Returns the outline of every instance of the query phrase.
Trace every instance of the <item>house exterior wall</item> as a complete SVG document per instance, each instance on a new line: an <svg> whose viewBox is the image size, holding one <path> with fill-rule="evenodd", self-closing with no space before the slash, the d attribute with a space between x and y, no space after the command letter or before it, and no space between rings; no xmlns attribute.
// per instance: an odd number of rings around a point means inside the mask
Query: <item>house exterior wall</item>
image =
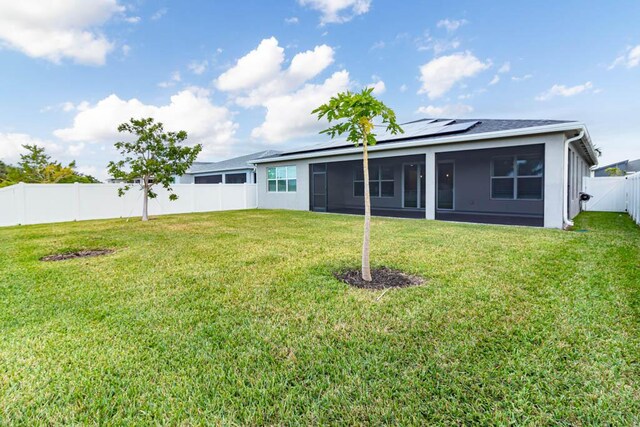
<svg viewBox="0 0 640 427"><path fill-rule="evenodd" d="M568 170L569 174L568 185L568 196L569 218L572 219L581 211L581 206L579 198L579 194L582 190L583 186L583 179L590 176L590 170L587 162L574 147L570 146L568 156Z"/></svg>
<svg viewBox="0 0 640 427"><path fill-rule="evenodd" d="M545 228L563 228L563 208L564 134L560 132L554 133L484 140L432 145L391 150L381 150L369 151L370 160L391 157L417 155L424 156L426 167L426 207L425 218L435 220L435 177L436 157L441 153L491 148L499 148L543 144L545 164L544 185L544 203L543 207ZM280 209L309 210L310 204L309 165L313 163L328 163L349 160L361 160L363 154L357 153L338 155L315 153L313 157L256 164L257 179L258 207L268 209ZM296 166L297 180L297 191L293 193L275 193L267 191L266 169L273 166Z"/></svg>

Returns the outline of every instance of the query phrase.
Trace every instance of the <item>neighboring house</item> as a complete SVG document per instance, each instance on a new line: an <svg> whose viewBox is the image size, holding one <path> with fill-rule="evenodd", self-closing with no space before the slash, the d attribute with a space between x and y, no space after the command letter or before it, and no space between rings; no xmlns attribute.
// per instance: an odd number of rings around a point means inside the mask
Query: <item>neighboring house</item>
<svg viewBox="0 0 640 427"><path fill-rule="evenodd" d="M626 173L626 174L630 174L640 172L640 158L635 160L626 160L593 169L593 173L594 177L606 177L610 175L605 171L610 168L617 168Z"/></svg>
<svg viewBox="0 0 640 427"><path fill-rule="evenodd" d="M272 150L267 150L218 162L195 162L186 174L180 177L176 177L176 183L216 184L221 183L230 184L255 183L255 167L251 162L264 157L271 157L279 154L280 152Z"/></svg>
<svg viewBox="0 0 640 427"><path fill-rule="evenodd" d="M425 119L403 124L404 135L378 135L378 143L370 148L370 179L372 214L377 215L473 222L540 226L563 229L580 210L579 192L582 187L582 178L590 175L590 167L597 163L597 157L585 125L574 121L540 120L472 120ZM258 207L359 214L364 212L362 161L362 148L343 141L326 143L285 152L253 161L257 166Z"/></svg>

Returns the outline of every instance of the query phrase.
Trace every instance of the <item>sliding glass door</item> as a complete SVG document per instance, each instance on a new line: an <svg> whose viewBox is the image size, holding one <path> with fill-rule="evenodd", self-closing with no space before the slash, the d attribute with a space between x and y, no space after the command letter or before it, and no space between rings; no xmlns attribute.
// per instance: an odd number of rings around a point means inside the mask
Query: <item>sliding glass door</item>
<svg viewBox="0 0 640 427"><path fill-rule="evenodd" d="M453 162L440 162L437 166L437 209L446 210L454 210L454 197L455 193L454 189L455 179L454 174L455 170Z"/></svg>
<svg viewBox="0 0 640 427"><path fill-rule="evenodd" d="M414 163L412 164L403 164L403 208L425 208L425 163Z"/></svg>

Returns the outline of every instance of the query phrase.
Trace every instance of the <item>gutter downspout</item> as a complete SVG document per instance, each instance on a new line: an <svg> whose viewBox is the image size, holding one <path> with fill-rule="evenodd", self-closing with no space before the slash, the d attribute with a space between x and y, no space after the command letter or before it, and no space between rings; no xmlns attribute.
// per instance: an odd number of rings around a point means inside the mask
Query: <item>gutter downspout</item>
<svg viewBox="0 0 640 427"><path fill-rule="evenodd" d="M573 142L581 139L585 136L585 132L583 128L578 135L565 141L563 154L564 156L564 166L565 170L563 178L563 223L568 226L572 226L575 224L569 218L569 201L568 203L569 191L568 187L569 179L569 144Z"/></svg>

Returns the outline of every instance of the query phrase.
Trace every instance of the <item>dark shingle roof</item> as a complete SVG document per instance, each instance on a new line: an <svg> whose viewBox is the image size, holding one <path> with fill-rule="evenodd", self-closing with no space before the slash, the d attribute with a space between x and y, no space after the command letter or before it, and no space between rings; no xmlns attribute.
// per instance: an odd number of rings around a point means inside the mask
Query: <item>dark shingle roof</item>
<svg viewBox="0 0 640 427"><path fill-rule="evenodd" d="M389 142L434 139L453 135L458 136L479 134L493 132L504 131L576 122L567 120L532 120L510 119L422 119L414 121L401 124L405 133L394 135L377 133L378 145ZM280 153L281 156L307 152L313 152L352 146L352 144L343 140L338 141L331 141L290 150Z"/></svg>
<svg viewBox="0 0 640 427"><path fill-rule="evenodd" d="M217 162L194 162L188 173L192 174L206 172L213 172L230 170L247 169L254 168L250 161L262 158L276 156L280 154L280 152L275 150L266 150L258 152L225 160Z"/></svg>

